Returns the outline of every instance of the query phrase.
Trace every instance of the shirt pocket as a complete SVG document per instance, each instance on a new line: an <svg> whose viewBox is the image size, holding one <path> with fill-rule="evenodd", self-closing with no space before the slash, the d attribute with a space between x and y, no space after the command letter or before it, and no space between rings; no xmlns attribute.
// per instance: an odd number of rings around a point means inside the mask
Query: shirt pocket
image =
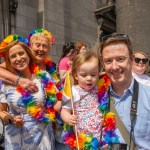
<svg viewBox="0 0 150 150"><path fill-rule="evenodd" d="M144 139L142 138L147 139L149 136L149 141L150 139L150 115L147 114L149 113L142 113L137 116L135 127L134 130L135 139L137 137L139 139Z"/></svg>

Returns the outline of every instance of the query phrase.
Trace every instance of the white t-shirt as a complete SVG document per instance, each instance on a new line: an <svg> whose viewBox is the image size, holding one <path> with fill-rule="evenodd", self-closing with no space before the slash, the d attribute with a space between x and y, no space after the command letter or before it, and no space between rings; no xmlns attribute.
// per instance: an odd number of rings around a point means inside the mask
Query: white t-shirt
<svg viewBox="0 0 150 150"><path fill-rule="evenodd" d="M139 82L145 85L150 86L150 77L149 76L145 74L141 75L138 75L132 72L133 77Z"/></svg>

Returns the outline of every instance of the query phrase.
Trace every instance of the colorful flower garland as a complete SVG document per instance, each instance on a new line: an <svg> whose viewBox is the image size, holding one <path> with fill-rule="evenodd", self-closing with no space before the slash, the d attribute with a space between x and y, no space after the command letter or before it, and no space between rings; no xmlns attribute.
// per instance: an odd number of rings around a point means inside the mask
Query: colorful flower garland
<svg viewBox="0 0 150 150"><path fill-rule="evenodd" d="M30 39L32 35L40 33L44 33L48 35L51 39L51 44L53 45L55 41L55 40L51 33L48 31L44 29L36 29L32 31L31 31L28 37L28 42L29 40L28 44L30 47Z"/></svg>
<svg viewBox="0 0 150 150"><path fill-rule="evenodd" d="M32 65L34 66L31 66L32 73L36 75L36 77L41 79L41 81L44 86L45 91L47 96L47 99L45 105L45 110L43 110L39 107L37 106L35 101L34 98L29 91L25 91L23 88L19 87L17 87L17 91L22 95L21 99L23 103L27 108L27 113L28 113L33 117L35 117L38 122L42 122L46 124L47 124L50 122L55 121L56 115L57 115L55 110L54 109L54 104L58 101L56 100L61 101L62 99L62 89L60 85L61 84L56 84L51 81L47 75L47 72L41 70L37 65ZM52 77L58 81L58 79L56 75L56 72L55 67L53 63L50 58L47 58L45 61L46 67L48 68L48 72L52 75ZM57 91L58 88L59 91ZM57 86L57 89L56 88Z"/></svg>
<svg viewBox="0 0 150 150"><path fill-rule="evenodd" d="M89 150L98 150L99 147L108 148L110 148L111 147L113 143L119 143L118 137L115 133L116 125L115 114L111 112L109 112L108 103L109 103L109 99L108 88L110 84L110 80L105 74L98 82L98 101L99 105L98 107L102 113L104 119L102 127L102 138L101 140L96 138L91 135L87 135L83 134L82 133L78 135L78 141L80 149ZM62 136L62 140L64 143L69 145L71 149L78 149L77 147L77 143L76 138L74 133L73 128L66 124L64 126L64 132Z"/></svg>
<svg viewBox="0 0 150 150"><path fill-rule="evenodd" d="M8 36L1 42L0 46L0 50L4 48L10 43L14 41L15 41L18 42L16 41L22 42L26 44L28 43L28 40L23 37L16 34L12 35L14 34L12 34ZM0 55L3 56L4 56L4 53L2 52L0 52Z"/></svg>

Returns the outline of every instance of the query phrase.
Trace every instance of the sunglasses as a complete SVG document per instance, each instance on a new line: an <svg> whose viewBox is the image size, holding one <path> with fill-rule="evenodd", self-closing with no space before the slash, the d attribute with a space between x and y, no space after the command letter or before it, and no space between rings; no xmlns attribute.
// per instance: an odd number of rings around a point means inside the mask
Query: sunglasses
<svg viewBox="0 0 150 150"><path fill-rule="evenodd" d="M143 64L145 64L149 61L148 60L147 58L140 59L142 58L135 57L134 60L136 63L139 63L141 60Z"/></svg>
<svg viewBox="0 0 150 150"><path fill-rule="evenodd" d="M129 39L129 38L127 34L112 34L108 35L105 35L101 37L100 36L100 41L103 42L110 38L114 38L125 39Z"/></svg>

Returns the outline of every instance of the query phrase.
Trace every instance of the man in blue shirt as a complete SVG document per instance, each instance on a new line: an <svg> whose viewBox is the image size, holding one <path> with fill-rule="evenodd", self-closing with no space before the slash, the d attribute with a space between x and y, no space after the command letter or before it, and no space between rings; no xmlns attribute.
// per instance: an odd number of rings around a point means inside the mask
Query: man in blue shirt
<svg viewBox="0 0 150 150"><path fill-rule="evenodd" d="M131 133L131 118L130 118L132 99L134 90L133 89L135 82L134 78L132 76L131 66L132 56L132 47L129 39L127 35L123 34L112 34L101 38L101 55L104 68L106 73L109 77L111 81L110 92L114 99L114 105L117 111L119 116L129 133ZM150 87L143 85L139 83L139 89L138 96L137 111L136 116L134 120L133 127L132 138L136 145L137 149L142 150L150 150L150 96ZM120 144L121 143L125 143L124 137L122 137L121 133L117 127L116 132L119 137Z"/></svg>

